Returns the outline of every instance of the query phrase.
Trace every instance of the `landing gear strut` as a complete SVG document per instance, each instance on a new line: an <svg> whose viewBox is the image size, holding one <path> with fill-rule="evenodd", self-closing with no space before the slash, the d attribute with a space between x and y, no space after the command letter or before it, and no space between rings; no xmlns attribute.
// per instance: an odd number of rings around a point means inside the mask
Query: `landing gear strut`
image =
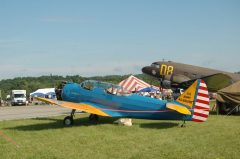
<svg viewBox="0 0 240 159"><path fill-rule="evenodd" d="M99 116L95 114L90 114L89 117L89 121L94 122L98 122L99 118Z"/></svg>
<svg viewBox="0 0 240 159"><path fill-rule="evenodd" d="M71 115L64 118L64 122L63 120L64 125L68 126L73 125L74 119L73 121L74 114L76 111L76 109L72 109Z"/></svg>
<svg viewBox="0 0 240 159"><path fill-rule="evenodd" d="M186 127L186 125L184 124L186 124L184 119L183 122L181 125L181 127Z"/></svg>

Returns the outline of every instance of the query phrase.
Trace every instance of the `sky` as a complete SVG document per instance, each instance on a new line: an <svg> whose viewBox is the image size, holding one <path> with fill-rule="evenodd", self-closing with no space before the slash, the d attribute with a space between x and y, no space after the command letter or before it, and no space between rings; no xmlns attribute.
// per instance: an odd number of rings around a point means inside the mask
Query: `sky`
<svg viewBox="0 0 240 159"><path fill-rule="evenodd" d="M27 0L0 0L0 80L18 77L49 75L78 75L87 77L92 76L113 75L136 74L141 73L141 68L155 62L163 59L183 63L212 68L232 72L240 71L240 0L234 0L133 0L41 0L37 1Z"/></svg>

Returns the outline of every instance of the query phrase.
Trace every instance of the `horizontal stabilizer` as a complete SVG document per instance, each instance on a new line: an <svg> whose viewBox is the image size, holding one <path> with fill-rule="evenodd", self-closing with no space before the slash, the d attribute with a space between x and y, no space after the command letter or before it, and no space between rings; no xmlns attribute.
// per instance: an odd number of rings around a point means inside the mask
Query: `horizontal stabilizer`
<svg viewBox="0 0 240 159"><path fill-rule="evenodd" d="M174 110L182 114L189 115L191 115L191 111L190 113L189 109L186 108L186 107L179 105L171 103L167 103L166 106L166 107L172 110Z"/></svg>

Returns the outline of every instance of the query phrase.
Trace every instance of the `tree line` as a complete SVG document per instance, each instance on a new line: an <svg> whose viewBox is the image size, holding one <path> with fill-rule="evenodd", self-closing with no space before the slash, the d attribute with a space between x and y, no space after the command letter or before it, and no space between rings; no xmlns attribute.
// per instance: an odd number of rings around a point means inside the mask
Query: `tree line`
<svg viewBox="0 0 240 159"><path fill-rule="evenodd" d="M36 91L37 89L44 88L51 88L59 86L62 82L63 81L69 81L77 83L81 83L82 81L92 79L92 80L96 80L113 83L113 84L117 84L123 80L130 76L131 75L112 75L104 76L84 77L78 75L68 76L48 75L50 76L30 77L18 77L13 79L9 79L1 80L0 83L0 87L2 98L3 99L5 99L8 94L10 94L11 89L12 90L22 90L20 89L26 90L28 95L32 92ZM134 75L138 78L141 79L146 82L154 85L158 85L159 82L151 77L143 74Z"/></svg>

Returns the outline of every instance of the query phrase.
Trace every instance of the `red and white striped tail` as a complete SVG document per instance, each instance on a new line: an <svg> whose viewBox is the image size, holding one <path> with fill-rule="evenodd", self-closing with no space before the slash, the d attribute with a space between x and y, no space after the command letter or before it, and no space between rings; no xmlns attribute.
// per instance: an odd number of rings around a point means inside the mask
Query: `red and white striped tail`
<svg viewBox="0 0 240 159"><path fill-rule="evenodd" d="M202 80L200 80L200 84L199 85L197 94L195 102L195 107L194 105L192 120L196 122L202 122L206 121L209 115L209 109L210 111L209 102L210 104L209 100L209 96L207 87L204 81Z"/></svg>

